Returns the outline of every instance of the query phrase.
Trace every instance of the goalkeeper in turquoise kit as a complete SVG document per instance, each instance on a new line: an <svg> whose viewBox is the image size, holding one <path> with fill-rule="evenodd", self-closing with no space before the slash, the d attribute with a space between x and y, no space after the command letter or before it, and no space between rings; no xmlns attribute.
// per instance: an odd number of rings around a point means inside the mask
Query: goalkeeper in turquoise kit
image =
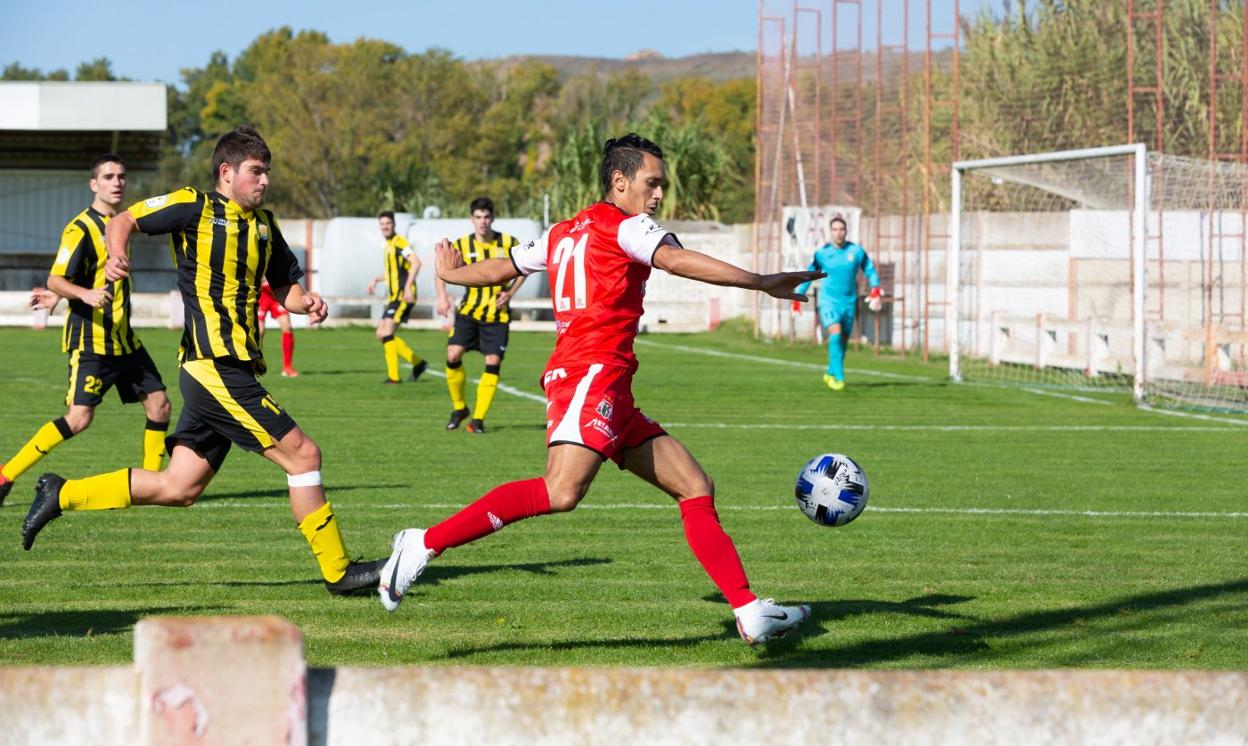
<svg viewBox="0 0 1248 746"><path fill-rule="evenodd" d="M871 286L867 304L872 311L878 312L882 306L879 276L874 265L861 245L846 240L847 226L845 219L836 216L830 222L832 241L817 249L807 270L824 272L826 276L821 285L817 305L820 326L826 331L828 342L828 366L823 378L829 388L837 392L845 387L844 357L854 322L857 297L857 274L861 269ZM797 288L797 293L806 293L810 283L805 283ZM794 311L800 310L800 304L794 302Z"/></svg>

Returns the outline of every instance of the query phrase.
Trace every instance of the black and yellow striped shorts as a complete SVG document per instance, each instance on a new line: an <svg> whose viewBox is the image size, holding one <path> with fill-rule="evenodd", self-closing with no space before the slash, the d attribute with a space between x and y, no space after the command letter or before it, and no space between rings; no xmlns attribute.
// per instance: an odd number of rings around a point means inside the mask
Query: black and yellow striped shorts
<svg viewBox="0 0 1248 746"><path fill-rule="evenodd" d="M190 448L210 462L214 471L218 472L232 444L253 452L260 452L272 446L295 427L296 423L255 378L251 363L226 358L189 360L182 363L179 382L183 405L176 430L167 438L167 447L172 451L173 446L179 444Z"/></svg>

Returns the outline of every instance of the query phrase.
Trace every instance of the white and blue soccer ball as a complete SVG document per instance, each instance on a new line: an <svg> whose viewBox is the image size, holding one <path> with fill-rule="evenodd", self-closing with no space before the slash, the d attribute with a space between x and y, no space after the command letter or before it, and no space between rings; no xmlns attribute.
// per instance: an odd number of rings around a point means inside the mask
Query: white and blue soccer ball
<svg viewBox="0 0 1248 746"><path fill-rule="evenodd" d="M868 481L865 472L860 465L850 458L841 454L822 454L809 460L798 474L795 492L797 505L808 518L820 525L834 527L842 526L854 520L866 506L868 498Z"/></svg>

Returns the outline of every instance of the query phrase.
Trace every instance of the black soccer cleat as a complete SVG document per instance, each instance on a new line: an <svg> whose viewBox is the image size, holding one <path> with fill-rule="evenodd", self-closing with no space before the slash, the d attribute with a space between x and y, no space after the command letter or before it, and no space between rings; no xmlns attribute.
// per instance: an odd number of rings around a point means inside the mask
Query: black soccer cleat
<svg viewBox="0 0 1248 746"><path fill-rule="evenodd" d="M446 428L449 431L457 429L463 421L468 418L470 413L467 408L462 408L464 409L453 410L447 423Z"/></svg>
<svg viewBox="0 0 1248 746"><path fill-rule="evenodd" d="M428 367L428 361L423 360L413 367L409 376L409 380L413 382L417 381L426 370Z"/></svg>
<svg viewBox="0 0 1248 746"><path fill-rule="evenodd" d="M484 434L486 430L483 419L475 419L470 420L466 427L466 430L471 433L480 434Z"/></svg>
<svg viewBox="0 0 1248 746"><path fill-rule="evenodd" d="M14 481L7 479L0 475L0 506L3 506L4 502L12 488Z"/></svg>
<svg viewBox="0 0 1248 746"><path fill-rule="evenodd" d="M325 581L326 588L332 595L349 595L366 590L370 592L376 589L379 584L381 571L387 559L380 559L373 561L364 561L356 560L350 562L343 577L333 582Z"/></svg>
<svg viewBox="0 0 1248 746"><path fill-rule="evenodd" d="M36 483L34 499L23 523L22 536L24 550L30 550L38 533L50 522L63 514L59 502L59 494L66 480L56 474L48 473L39 477Z"/></svg>
<svg viewBox="0 0 1248 746"><path fill-rule="evenodd" d="M396 385L402 382L399 380L386 378L381 381L382 384L392 385Z"/></svg>

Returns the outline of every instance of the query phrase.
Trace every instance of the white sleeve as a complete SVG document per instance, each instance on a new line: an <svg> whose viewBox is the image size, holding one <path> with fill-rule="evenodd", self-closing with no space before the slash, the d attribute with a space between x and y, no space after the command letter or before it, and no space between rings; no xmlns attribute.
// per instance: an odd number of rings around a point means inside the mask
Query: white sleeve
<svg viewBox="0 0 1248 746"><path fill-rule="evenodd" d="M679 242L674 235L659 225L648 215L640 214L629 218L620 223L618 231L618 242L627 255L635 261L653 267L653 257L660 245L664 243L679 247ZM663 240L670 235L670 241Z"/></svg>
<svg viewBox="0 0 1248 746"><path fill-rule="evenodd" d="M412 248L410 245L403 250L403 254L409 261L417 258L417 254L413 247Z"/></svg>
<svg viewBox="0 0 1248 746"><path fill-rule="evenodd" d="M512 248L510 252L510 259L519 273L524 276L547 269L548 240L551 229L547 229L540 238L520 244Z"/></svg>

